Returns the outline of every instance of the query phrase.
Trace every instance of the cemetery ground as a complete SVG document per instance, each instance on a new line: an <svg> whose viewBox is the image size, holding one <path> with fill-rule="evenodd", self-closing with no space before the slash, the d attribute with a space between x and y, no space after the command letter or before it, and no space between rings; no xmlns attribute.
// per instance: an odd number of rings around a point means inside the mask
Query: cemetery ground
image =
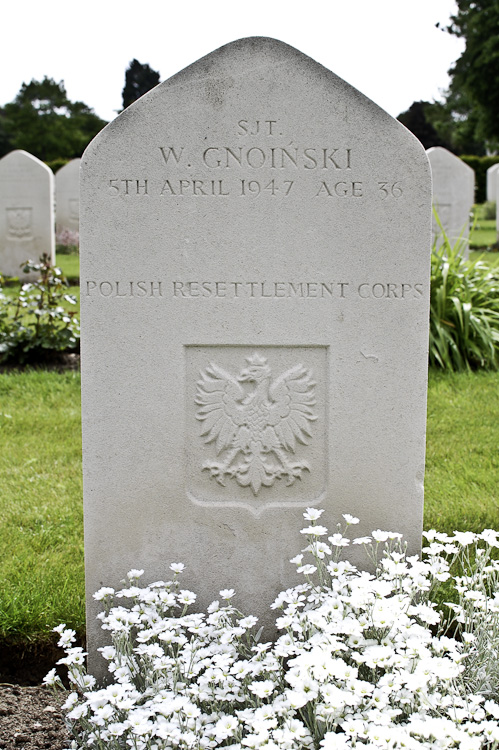
<svg viewBox="0 0 499 750"><path fill-rule="evenodd" d="M51 694L38 684L62 653L56 649L50 630L62 621L76 630L82 643L85 629L84 606L83 531L80 423L80 372L26 368L21 370L5 368L0 374L0 516L2 523L0 546L0 749L21 746L25 748L48 747L57 750L66 746L62 715ZM498 372L448 373L430 371L429 384L424 526L451 533L454 529L478 531L499 526L497 499L499 417ZM490 231L495 236L495 221L481 219L474 232L470 259L483 258L490 267L499 266L499 252L483 252L489 245ZM57 264L71 281L78 278L78 255L58 255ZM15 295L20 288L16 284L5 287L4 293ZM79 299L79 286L72 285L68 291ZM297 529L301 514L297 511ZM165 558L165 568L172 561Z"/></svg>
<svg viewBox="0 0 499 750"><path fill-rule="evenodd" d="M80 416L80 378L77 372L58 372L29 369L0 374L0 488L0 516L3 520L0 568L0 640L4 654L8 643L42 647L51 640L50 629L63 621L84 637L84 593ZM454 529L480 532L485 527L497 528L499 524L497 489L499 470L497 447L499 440L499 372L445 373L430 371L428 402L427 459L425 486L425 527L451 533ZM165 570L172 561L165 558ZM297 527L301 515L297 510Z"/></svg>
<svg viewBox="0 0 499 750"><path fill-rule="evenodd" d="M81 642L84 636L84 586L79 373L28 369L0 373L0 517L3 521L0 560L0 684L0 748L50 748L56 750L66 747L62 713L52 694L38 683L62 654L55 648L50 630L62 621L77 631ZM478 531L499 526L497 490L499 470L497 447L499 440L499 372L445 373L430 371L429 384L424 526L450 532L456 529ZM296 510L297 529L302 515ZM171 561L165 555L165 571Z"/></svg>

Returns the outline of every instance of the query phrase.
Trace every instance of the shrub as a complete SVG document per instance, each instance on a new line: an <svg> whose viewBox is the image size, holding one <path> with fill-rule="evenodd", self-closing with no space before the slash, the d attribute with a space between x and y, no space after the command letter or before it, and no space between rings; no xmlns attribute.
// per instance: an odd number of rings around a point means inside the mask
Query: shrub
<svg viewBox="0 0 499 750"><path fill-rule="evenodd" d="M57 254L78 254L79 250L79 232L75 230L63 229L56 234L56 250Z"/></svg>
<svg viewBox="0 0 499 750"><path fill-rule="evenodd" d="M486 201L486 184L487 170L492 166L499 163L499 156L487 156L463 155L459 157L469 166L475 171L475 202L480 204Z"/></svg>
<svg viewBox="0 0 499 750"><path fill-rule="evenodd" d="M496 201L488 201L481 205L481 218L484 220L496 220Z"/></svg>
<svg viewBox="0 0 499 750"><path fill-rule="evenodd" d="M307 581L279 594L272 608L280 612L275 624L282 634L272 643L259 643L255 632L256 617L244 617L231 603L234 590L223 590L205 614L186 614L196 595L180 588L178 577L184 566L172 563L173 580L138 587L138 580L145 571L131 570L120 592L106 586L94 595L105 606L100 618L113 643L100 649L115 683L100 689L84 667L84 650L73 646L75 633L62 625L56 628L66 655L57 663L67 665L73 689L64 705L74 748L162 750L218 748L280 750L371 748L496 748L499 741L498 667L499 631L499 564L490 553L499 546L498 532L440 534L428 531L424 559L407 556L400 534L378 531L352 542L365 547L376 573L367 573L340 559L342 550L351 543L344 531L359 520L345 514L346 527L327 537L328 529L316 523L323 511L308 508L304 516L310 525L301 530L309 542L303 552L312 555L308 563L300 553L291 561ZM429 596L445 581L454 583L458 601L449 607L451 622L446 622ZM48 685L61 685L54 668L44 679ZM459 638L449 637L449 625ZM462 572L453 578L456 563Z"/></svg>
<svg viewBox="0 0 499 750"><path fill-rule="evenodd" d="M481 261L463 260L462 242L453 247L443 231L443 244L437 249L436 243L432 251L431 270L429 365L455 372L480 368L497 370L499 366L499 276L497 271L492 271Z"/></svg>
<svg viewBox="0 0 499 750"><path fill-rule="evenodd" d="M77 349L79 344L79 324L74 312L66 310L62 303L76 304L76 299L64 291L68 284L60 269L52 265L48 256L44 254L38 264L28 260L23 269L26 273L39 273L40 277L37 281L23 284L17 298L0 294L0 362L13 362L22 363L30 359L43 356L50 352L57 352Z"/></svg>

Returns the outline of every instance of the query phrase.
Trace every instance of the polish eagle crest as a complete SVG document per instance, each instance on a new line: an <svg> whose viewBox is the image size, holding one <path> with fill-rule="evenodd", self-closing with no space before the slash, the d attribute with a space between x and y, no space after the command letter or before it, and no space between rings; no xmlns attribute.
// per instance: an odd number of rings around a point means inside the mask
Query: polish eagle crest
<svg viewBox="0 0 499 750"><path fill-rule="evenodd" d="M201 435L206 443L214 443L219 461L204 461L202 469L210 472L210 476L223 486L227 477L235 479L240 486L250 486L256 497L262 486L271 487L277 479L284 479L287 486L302 478L302 472L311 470L307 462L293 460L297 444L307 445L312 437L311 425L317 418L313 411L316 401L312 371L298 363L274 379L266 358L256 352L246 358L247 364L236 377L212 362L200 374L195 402L199 406L195 416L201 423Z"/></svg>

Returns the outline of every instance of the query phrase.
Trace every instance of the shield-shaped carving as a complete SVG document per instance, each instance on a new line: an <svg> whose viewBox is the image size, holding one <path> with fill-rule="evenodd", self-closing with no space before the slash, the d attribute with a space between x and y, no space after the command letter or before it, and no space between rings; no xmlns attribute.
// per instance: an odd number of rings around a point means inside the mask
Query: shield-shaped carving
<svg viewBox="0 0 499 750"><path fill-rule="evenodd" d="M16 207L14 208L7 208L7 222L8 236L12 238L17 238L30 239L32 236L32 208Z"/></svg>

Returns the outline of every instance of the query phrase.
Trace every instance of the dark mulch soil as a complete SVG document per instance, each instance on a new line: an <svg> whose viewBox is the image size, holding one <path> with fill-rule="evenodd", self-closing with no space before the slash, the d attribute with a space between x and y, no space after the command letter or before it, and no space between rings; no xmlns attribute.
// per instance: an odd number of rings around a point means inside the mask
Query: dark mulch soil
<svg viewBox="0 0 499 750"><path fill-rule="evenodd" d="M63 714L60 708L65 699L61 693L61 699L54 697L53 691L41 684L43 678L48 671L54 667L56 662L65 653L53 644L48 643L43 645L0 645L0 750L39 750L44 747L53 750L63 750L70 747L69 735L64 725Z"/></svg>
<svg viewBox="0 0 499 750"><path fill-rule="evenodd" d="M76 352L60 352L48 351L45 353L37 353L33 355L21 364L9 361L0 365L0 373L5 373L35 368L63 372L68 370L77 371L80 367L80 354Z"/></svg>
<svg viewBox="0 0 499 750"><path fill-rule="evenodd" d="M15 684L1 683L0 688L0 750L38 750L45 748L52 750L63 750L70 747L69 735L64 725L63 714L60 709L61 701L55 698L51 690L40 686L36 687L22 686Z"/></svg>

